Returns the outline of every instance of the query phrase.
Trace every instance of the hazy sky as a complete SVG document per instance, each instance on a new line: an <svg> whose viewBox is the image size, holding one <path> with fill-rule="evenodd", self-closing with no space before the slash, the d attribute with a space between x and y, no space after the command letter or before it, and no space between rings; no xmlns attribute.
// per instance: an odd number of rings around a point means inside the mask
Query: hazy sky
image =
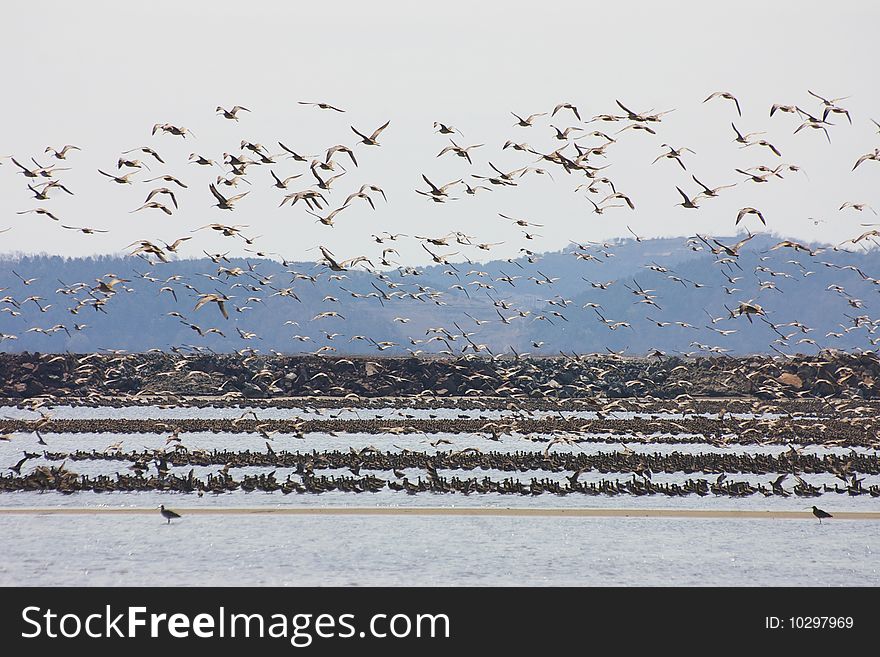
<svg viewBox="0 0 880 657"><path fill-rule="evenodd" d="M382 251L369 235L386 231L433 237L460 229L479 242L504 242L490 251L456 245L451 251L476 259L514 256L522 246L539 251L561 249L569 242L628 236L627 225L640 235L732 234L738 208L759 207L774 233L838 243L865 230L858 224L880 220L869 212L837 211L844 200L880 205L880 163L868 162L851 172L855 159L879 145L880 89L876 83L874 48L880 10L875 2L820 2L654 3L503 2L385 3L65 2L41 2L5 6L0 53L5 63L1 152L25 164L52 162L45 146L77 145L58 177L76 196L54 193L49 201L33 200L25 178L8 158L0 165L0 224L3 252L49 252L72 255L122 251L129 242L195 236L179 251L184 257L247 248L276 252L290 259L316 259L320 243L342 258ZM349 171L334 184L328 203L335 209L362 183L376 183L387 192L388 204L376 196L376 212L359 199L339 215L333 228L316 223L301 204L277 208L284 191L272 188L268 165L248 168L249 193L232 212L215 209L207 185L229 168L219 165L224 152L238 153L241 139L264 144L270 153L279 153L278 141L309 154L321 154L334 143L354 147L360 166L355 169L344 155L336 159ZM561 146L549 125L602 130L619 140L591 161L636 203L636 211L615 207L598 216L586 198L602 199L574 187L589 180L540 163L553 177L528 174L514 186L472 196L454 191L455 200L441 205L415 193L424 172L436 184L492 173L488 161L505 171L535 164L536 156L500 147L509 138L545 153ZM628 122L580 124L568 110L538 118L532 128L515 127L512 113L550 112L559 102L575 103L585 121L600 113L620 113L615 98L636 111L675 109L653 125L657 135L631 130L615 135ZM853 118L832 114L831 145L819 129L792 134L801 121L793 114L768 115L772 103L796 104L821 117L821 103L807 89L829 98L851 96L839 102ZM154 186L142 179L171 172L190 186L179 194L180 210L170 217L155 209L134 213ZM141 153L129 154L152 167L134 176L135 185L118 185L96 171L114 172L121 151L146 145L159 151L166 166ZM764 184L748 183L734 168L796 163L805 170ZM741 183L693 211L679 207L678 185L692 196L699 190L690 174L711 186ZM473 165L452 154L436 157L449 140L433 131L434 120L460 128L460 145L486 144L472 151ZM315 181L304 164L281 158L271 168L281 177L304 172L288 191L304 189ZM192 230L210 222L247 225L241 233L258 239L250 247L241 240ZM759 132L783 153L781 159L759 145L743 149L733 142L732 120L742 132ZM423 264L429 260L416 239L395 242L401 262ZM358 146L351 124L367 134L390 118L379 147ZM683 155L687 172L671 159L652 164L664 143L695 150ZM542 224L534 241L496 214L500 212ZM185 138L149 133L156 122L188 127L195 135ZM216 105L251 108L236 123L216 115ZM722 89L738 96L744 116L726 99L702 100ZM324 101L345 109L344 114L299 105L297 101ZM186 162L191 152L219 161L217 166L203 167ZM61 224L110 230L107 234L87 235L61 228ZM62 220L15 213L43 206ZM753 216L738 227L765 230ZM578 143L595 147L605 140L587 136Z"/></svg>

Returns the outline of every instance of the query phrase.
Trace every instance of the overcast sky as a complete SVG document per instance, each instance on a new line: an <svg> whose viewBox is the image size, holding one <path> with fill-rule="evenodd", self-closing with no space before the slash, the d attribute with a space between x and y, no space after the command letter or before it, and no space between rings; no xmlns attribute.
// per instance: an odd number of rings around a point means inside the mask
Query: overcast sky
<svg viewBox="0 0 880 657"><path fill-rule="evenodd" d="M475 259L516 256L521 248L556 251L570 242L629 236L627 226L641 236L732 234L738 208L760 208L769 227L748 216L739 227L836 244L865 230L858 224L880 221L871 211L837 210L845 200L880 205L880 163L868 161L852 172L856 159L879 145L880 97L874 55L880 10L875 2L809 2L669 3L515 2L373 3L185 2L47 2L6 5L0 50L5 66L0 155L12 155L23 165L51 163L46 146L78 145L57 176L76 196L56 192L48 202L33 199L25 178L8 158L0 166L0 224L3 252L120 253L129 242L194 236L179 252L186 257L219 250L245 255L244 248L279 253L289 259L315 259L322 244L342 258L382 251L369 235L386 231L432 237L459 230L484 243L504 242L488 251L456 245L451 251ZM279 157L277 165L248 168L249 193L232 212L216 208L207 184L229 169L220 165L224 152L238 153L241 139L263 144L271 154L282 152L277 142L313 155L339 143L355 148L357 168L343 155L335 158L348 172L335 182L328 202L333 210L364 182L384 188L389 203L374 194L376 211L357 199L329 227L316 222L301 204L277 207L285 192L271 187L270 168L282 177L304 172L288 191L303 190L315 181L304 164ZM603 198L574 188L587 180L548 163L536 164L554 177L528 174L509 187L467 196L459 187L443 205L417 194L423 172L436 184L490 174L489 161L505 171L536 163L535 155L500 148L510 138L546 154L562 145L549 125L602 130L619 141L591 160L637 205L594 214L587 198ZM638 112L674 110L652 125L657 135L631 130L613 134L629 123L580 123L568 110L538 118L531 128L514 127L514 116L551 111L560 102L574 103L585 121L601 113L620 114L616 99ZM830 145L821 130L801 129L796 114L768 114L772 103L796 104L821 117L822 105L807 90L838 101L853 117L831 114ZM134 213L155 185L142 180L168 172L190 185L177 196L181 208L171 217L151 208ZM167 165L133 152L152 169L135 174L133 186L116 184L96 171L114 172L121 151L147 145L158 151ZM711 187L739 183L694 211L674 206L682 200L675 187L697 194L692 173ZM734 168L795 163L804 170L764 184L748 183ZM456 126L459 145L486 144L472 151L473 166L451 153L436 157L449 140L432 129L435 120ZM733 140L732 120L742 132L758 132L783 153L779 158L760 145L742 149ZM254 244L195 229L211 222L247 225L242 231ZM403 263L424 264L428 260L417 239L394 242ZM664 143L694 150L683 154L686 172L672 159L653 163ZM377 148L358 144L350 125L367 134L390 119ZM543 224L532 241L499 212ZM154 123L188 127L194 136L150 135ZM217 105L249 107L236 123L214 113ZM702 102L713 91L730 91L740 100L743 116L723 98ZM343 114L297 104L320 100L347 110ZM191 152L219 161L206 168L186 162ZM51 210L61 222L36 214L15 214L39 206ZM107 234L85 235L60 225L106 229ZM604 139L586 136L579 144L597 147Z"/></svg>

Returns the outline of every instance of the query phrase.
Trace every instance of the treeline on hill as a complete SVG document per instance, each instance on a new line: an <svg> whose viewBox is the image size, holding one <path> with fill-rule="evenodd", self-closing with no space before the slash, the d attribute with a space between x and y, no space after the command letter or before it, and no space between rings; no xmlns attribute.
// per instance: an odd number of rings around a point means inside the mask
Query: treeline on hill
<svg viewBox="0 0 880 657"><path fill-rule="evenodd" d="M608 244L571 245L563 251L510 260L390 270L378 275L363 271L334 272L316 263L285 263L257 258L213 262L207 258L154 263L132 256L59 257L55 256L8 256L1 261L0 350L87 353L112 348L131 352L200 346L223 353L248 347L267 353L376 354L388 355L528 352L537 355L623 351L629 355L645 355L657 350L670 354L816 353L822 349L873 350L877 291L875 251L773 249L780 239L761 234L746 244L736 257L723 258L691 238L624 240ZM104 305L80 305L98 281L112 277L124 279ZM221 293L229 296L227 320L213 302L194 310L200 294ZM744 300L760 305L764 316L730 316ZM331 310L339 316L314 317ZM731 244L738 238L717 238Z"/></svg>

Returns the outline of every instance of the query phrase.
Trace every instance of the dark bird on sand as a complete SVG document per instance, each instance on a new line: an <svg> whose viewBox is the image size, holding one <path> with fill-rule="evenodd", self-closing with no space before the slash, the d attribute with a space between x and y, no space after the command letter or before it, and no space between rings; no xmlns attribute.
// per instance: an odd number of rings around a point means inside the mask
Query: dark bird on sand
<svg viewBox="0 0 880 657"><path fill-rule="evenodd" d="M168 521L168 525L172 521L170 520L182 517L177 513L171 510L165 508L164 505L161 505L160 508L161 515Z"/></svg>
<svg viewBox="0 0 880 657"><path fill-rule="evenodd" d="M822 518L833 518L832 514L820 509L815 506L812 506L812 511L814 516L818 518L821 524Z"/></svg>

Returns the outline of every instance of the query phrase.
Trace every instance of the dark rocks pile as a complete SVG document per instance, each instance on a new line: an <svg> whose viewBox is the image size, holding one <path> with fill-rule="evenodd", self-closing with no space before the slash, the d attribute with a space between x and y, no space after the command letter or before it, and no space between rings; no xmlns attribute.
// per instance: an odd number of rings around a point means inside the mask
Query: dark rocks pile
<svg viewBox="0 0 880 657"><path fill-rule="evenodd" d="M150 395L203 396L254 399L313 396L335 397L356 396L371 398L392 396L425 397L481 397L485 395L526 399L602 397L625 398L651 396L668 399L681 395L734 397L751 395L768 398L791 396L852 396L873 399L880 391L880 361L874 353L853 354L839 353L786 359L765 357L627 358L607 355L512 358L459 357L455 358L408 358L215 354L148 353L140 354L43 354L26 352L0 355L0 397L19 399L48 394L67 397Z"/></svg>

